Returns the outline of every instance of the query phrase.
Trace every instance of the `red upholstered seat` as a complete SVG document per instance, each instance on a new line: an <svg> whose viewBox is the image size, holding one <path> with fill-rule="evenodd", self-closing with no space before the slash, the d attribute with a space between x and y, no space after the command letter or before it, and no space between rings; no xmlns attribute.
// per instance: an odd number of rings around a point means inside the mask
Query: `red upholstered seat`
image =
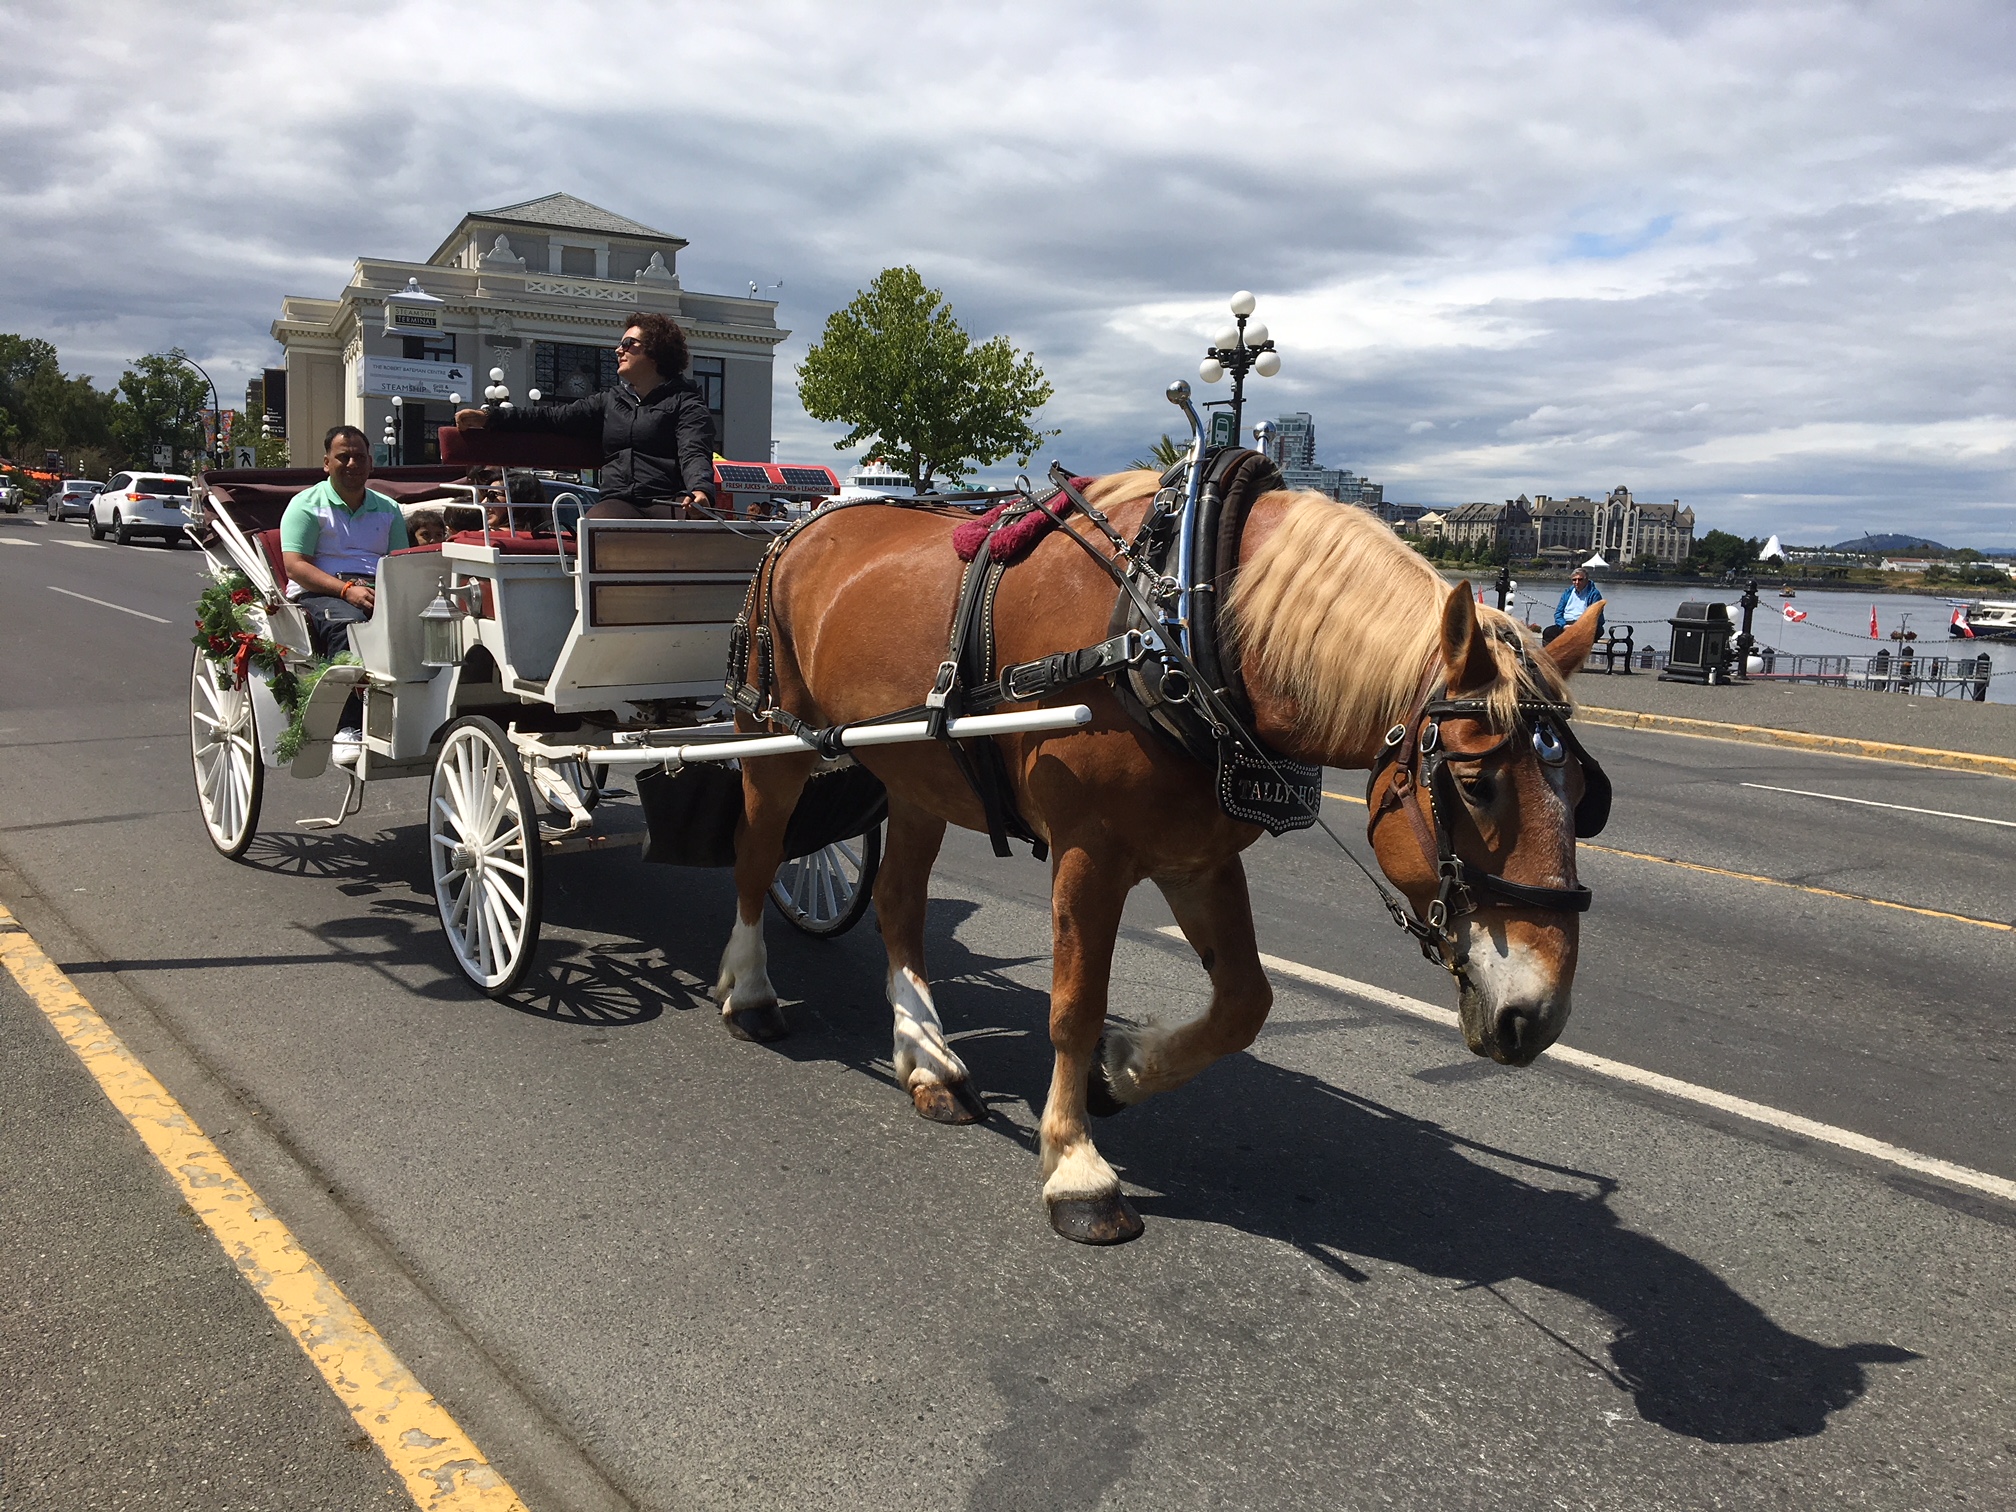
<svg viewBox="0 0 2016 1512"><path fill-rule="evenodd" d="M438 542L429 544L396 549L386 554L390 556L405 556L428 553L439 553L442 545Z"/></svg>
<svg viewBox="0 0 2016 1512"><path fill-rule="evenodd" d="M285 568L278 528L256 531L251 538L261 547L277 588L284 594L289 585L289 578Z"/></svg>
<svg viewBox="0 0 2016 1512"><path fill-rule="evenodd" d="M573 538L536 535L529 532L492 530L487 539L481 530L459 532L451 538L455 544L475 546L490 546L504 554L553 554L557 549L571 555L577 551L577 544Z"/></svg>

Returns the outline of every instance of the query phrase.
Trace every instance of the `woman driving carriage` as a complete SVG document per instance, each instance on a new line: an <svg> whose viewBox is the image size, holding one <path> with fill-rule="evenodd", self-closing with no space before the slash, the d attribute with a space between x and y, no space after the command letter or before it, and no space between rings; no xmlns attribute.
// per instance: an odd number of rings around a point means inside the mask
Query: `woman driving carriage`
<svg viewBox="0 0 2016 1512"><path fill-rule="evenodd" d="M566 433L600 441L605 459L600 472L602 498L588 513L593 518L675 518L694 505L711 505L714 495L712 460L715 440L712 417L699 388L683 376L689 359L683 331L668 317L651 312L633 319L617 346L619 384L576 401L494 412L467 408L456 413L457 428Z"/></svg>

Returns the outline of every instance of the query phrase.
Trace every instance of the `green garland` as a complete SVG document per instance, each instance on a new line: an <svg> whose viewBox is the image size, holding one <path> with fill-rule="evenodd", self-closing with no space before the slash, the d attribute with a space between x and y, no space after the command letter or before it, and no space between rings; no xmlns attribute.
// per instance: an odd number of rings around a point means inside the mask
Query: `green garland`
<svg viewBox="0 0 2016 1512"><path fill-rule="evenodd" d="M272 613L279 605L264 605L246 575L229 569L205 588L198 601L192 643L206 654L222 691L242 685L249 671L260 672L289 722L276 747L276 760L291 764L304 739L303 717L310 693L331 666L357 663L357 658L348 652L328 660L316 659L298 673L288 666L285 649L257 632L249 616L255 607Z"/></svg>

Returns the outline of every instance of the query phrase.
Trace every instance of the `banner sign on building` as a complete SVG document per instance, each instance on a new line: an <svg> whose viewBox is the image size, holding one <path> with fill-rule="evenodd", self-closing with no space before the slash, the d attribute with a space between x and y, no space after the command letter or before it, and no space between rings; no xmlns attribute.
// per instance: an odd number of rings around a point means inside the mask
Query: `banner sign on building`
<svg viewBox="0 0 2016 1512"><path fill-rule="evenodd" d="M473 368L469 364L435 362L366 356L362 358L358 381L359 396L399 397L447 402L451 394L461 394L466 401L474 396Z"/></svg>

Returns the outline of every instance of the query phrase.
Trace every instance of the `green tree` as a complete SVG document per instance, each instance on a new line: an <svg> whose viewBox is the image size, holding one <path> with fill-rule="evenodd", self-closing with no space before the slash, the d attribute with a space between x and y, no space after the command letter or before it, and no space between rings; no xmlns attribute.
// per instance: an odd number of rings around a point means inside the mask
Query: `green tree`
<svg viewBox="0 0 2016 1512"><path fill-rule="evenodd" d="M1162 473L1176 465L1187 461L1190 453L1188 444L1178 442L1167 433L1163 433L1145 458L1136 460L1129 464L1132 469L1152 471Z"/></svg>
<svg viewBox="0 0 2016 1512"><path fill-rule="evenodd" d="M1763 543L1758 538L1743 538L1721 530L1710 530L1694 544L1691 561L1698 569L1716 573L1742 569L1755 565Z"/></svg>
<svg viewBox="0 0 2016 1512"><path fill-rule="evenodd" d="M166 448L174 453L174 461L193 456L202 448L200 413L209 398L209 388L200 375L183 363L183 350L174 347L167 353L142 356L123 374L117 389L121 400L114 422L114 433L133 463L151 465L155 452Z"/></svg>
<svg viewBox="0 0 2016 1512"><path fill-rule="evenodd" d="M58 367L56 349L44 340L0 333L0 450L28 465L41 466L44 451L60 451L74 466L82 456L105 452L113 443L113 420L117 404L114 395L97 390L86 376L66 377Z"/></svg>
<svg viewBox="0 0 2016 1512"><path fill-rule="evenodd" d="M927 287L914 267L884 269L845 309L835 312L798 370L800 402L811 418L852 426L835 450L865 449L903 463L919 492L928 491L937 477L959 483L975 465L985 466L1011 455L1022 465L1046 437L1059 432L1033 429L1028 420L1053 394L1034 358L1018 353L1002 335L976 345L937 290Z"/></svg>

